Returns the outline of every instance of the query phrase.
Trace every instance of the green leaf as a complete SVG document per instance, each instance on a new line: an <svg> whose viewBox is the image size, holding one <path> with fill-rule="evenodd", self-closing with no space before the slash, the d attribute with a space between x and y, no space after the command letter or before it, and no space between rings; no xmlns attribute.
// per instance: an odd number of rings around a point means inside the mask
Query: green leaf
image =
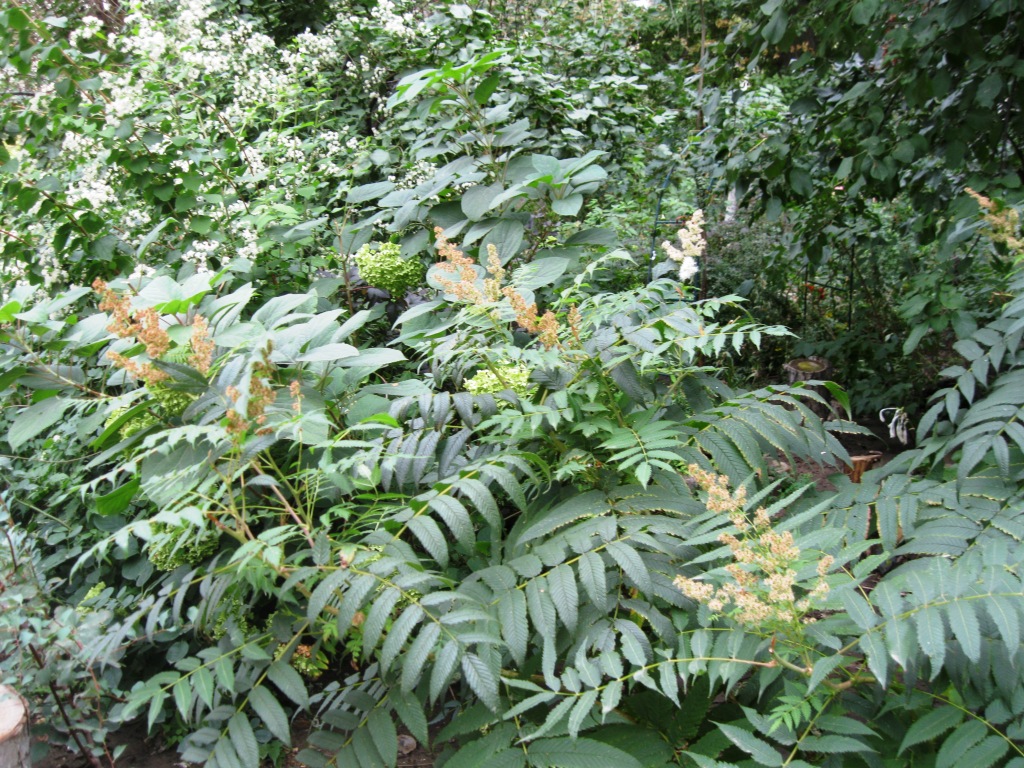
<svg viewBox="0 0 1024 768"><path fill-rule="evenodd" d="M959 765L965 765L960 762L971 748L981 743L989 731L984 722L972 718L959 727L943 742L936 759L936 768L954 768Z"/></svg>
<svg viewBox="0 0 1024 768"><path fill-rule="evenodd" d="M774 45L780 42L785 34L788 23L788 15L783 7L779 7L774 13L769 21L761 30L761 34L768 44Z"/></svg>
<svg viewBox="0 0 1024 768"><path fill-rule="evenodd" d="M562 563L547 575L547 581L552 601L560 619L570 632L575 631L578 618L578 611L579 599L575 577L572 567Z"/></svg>
<svg viewBox="0 0 1024 768"><path fill-rule="evenodd" d="M411 692L418 683L423 673L428 667L428 661L434 650L441 632L441 627L435 623L430 623L422 629L403 657L402 664L401 690Z"/></svg>
<svg viewBox="0 0 1024 768"><path fill-rule="evenodd" d="M437 655L431 672L430 687L430 700L435 702L448 685L459 661L462 649L457 641L453 639L448 641Z"/></svg>
<svg viewBox="0 0 1024 768"><path fill-rule="evenodd" d="M193 686L203 702L209 707L213 707L213 699L215 691L215 683L213 675L208 667L204 666L199 666L192 674Z"/></svg>
<svg viewBox="0 0 1024 768"><path fill-rule="evenodd" d="M109 516L121 514L127 510L140 487L140 480L135 478L107 494L96 498L95 503L97 513L102 516Z"/></svg>
<svg viewBox="0 0 1024 768"><path fill-rule="evenodd" d="M249 692L249 704L265 725L275 737L289 746L291 745L288 717L278 701L266 687L258 685Z"/></svg>
<svg viewBox="0 0 1024 768"><path fill-rule="evenodd" d="M934 678L942 668L946 652L946 642L945 631L941 612L935 606L928 606L918 612L915 617L918 631L918 641L922 649L932 662L931 677Z"/></svg>
<svg viewBox="0 0 1024 768"><path fill-rule="evenodd" d="M607 610L607 603L608 599L604 560L598 553L590 551L583 554L577 562L577 569L580 581L591 603L598 610L603 612Z"/></svg>
<svg viewBox="0 0 1024 768"><path fill-rule="evenodd" d="M873 752L872 748L857 739L847 736L830 734L819 736L809 736L802 740L801 749L810 752L830 754L857 752Z"/></svg>
<svg viewBox="0 0 1024 768"><path fill-rule="evenodd" d="M393 706L396 713L411 734L415 738L422 744L426 745L429 741L429 728L427 718L422 703L416 695L396 690L389 693L389 700Z"/></svg>
<svg viewBox="0 0 1024 768"><path fill-rule="evenodd" d="M7 435L7 441L13 450L18 450L25 444L61 420L66 410L73 405L73 401L60 398L48 398L32 405L20 411L13 421Z"/></svg>
<svg viewBox="0 0 1024 768"><path fill-rule="evenodd" d="M1010 742L1001 735L990 735L963 755L961 759L957 761L956 766L971 766L971 768L989 768L1004 756L1010 748Z"/></svg>
<svg viewBox="0 0 1024 768"><path fill-rule="evenodd" d="M947 616L952 632L959 642L964 652L972 662L978 662L981 652L981 633L979 623L973 607L970 603L963 599L957 599L948 607Z"/></svg>
<svg viewBox="0 0 1024 768"><path fill-rule="evenodd" d="M461 667L466 681L472 690L489 709L496 712L499 706L498 687L498 677L478 655L471 653L465 653L461 660Z"/></svg>
<svg viewBox="0 0 1024 768"><path fill-rule="evenodd" d="M377 200L385 196L395 188L395 183L388 181L383 181L362 185L354 188L347 193L346 201L351 204L366 202L370 200Z"/></svg>
<svg viewBox="0 0 1024 768"><path fill-rule="evenodd" d="M643 594L650 594L652 590L650 577L647 568L639 554L633 548L621 541L612 541L607 546L606 550L635 585Z"/></svg>
<svg viewBox="0 0 1024 768"><path fill-rule="evenodd" d="M470 221L478 221L484 218L490 210L496 197L504 191L500 183L490 185L477 185L465 191L461 203L462 211Z"/></svg>
<svg viewBox="0 0 1024 768"><path fill-rule="evenodd" d="M306 709L309 705L309 696L304 682L300 674L291 666L283 661L279 660L271 664L267 671L267 676L282 693L298 706Z"/></svg>
<svg viewBox="0 0 1024 768"><path fill-rule="evenodd" d="M855 589L847 589L841 593L840 598L850 617L860 629L865 630L869 629L877 624L878 617L864 597Z"/></svg>
<svg viewBox="0 0 1024 768"><path fill-rule="evenodd" d="M502 637L508 646L510 654L517 664L523 664L526 657L529 638L529 627L526 598L522 591L517 589L512 589L496 595L498 616L501 628Z"/></svg>
<svg viewBox="0 0 1024 768"><path fill-rule="evenodd" d="M398 735L394 723L389 715L381 709L374 709L370 714L367 720L366 727L369 731L370 736L379 754L383 759L386 765L394 765L398 757Z"/></svg>
<svg viewBox="0 0 1024 768"><path fill-rule="evenodd" d="M230 739L239 760L244 768L258 768L260 764L259 747L254 733L247 717L241 712L236 712L230 719L228 723L228 731Z"/></svg>
<svg viewBox="0 0 1024 768"><path fill-rule="evenodd" d="M718 724L719 729L738 747L752 756L759 765L775 768L783 765L783 759L779 752L769 744L748 731L728 724Z"/></svg>
<svg viewBox="0 0 1024 768"><path fill-rule="evenodd" d="M172 691L175 703L178 710L182 717L186 722L190 721L190 710L192 702L192 687L191 682L188 677L181 677L174 685Z"/></svg>
<svg viewBox="0 0 1024 768"><path fill-rule="evenodd" d="M541 739L530 743L528 749L528 761L536 768L591 768L615 766L615 768L643 768L642 764L628 752L592 739L584 738L562 738Z"/></svg>
<svg viewBox="0 0 1024 768"><path fill-rule="evenodd" d="M963 722L964 713L960 709L946 705L942 705L916 720L911 725L900 744L897 754L901 754L907 749L918 744L932 740Z"/></svg>
<svg viewBox="0 0 1024 768"><path fill-rule="evenodd" d="M869 24L878 6L878 0L861 0L851 9L851 18L856 25L865 26Z"/></svg>
<svg viewBox="0 0 1024 768"><path fill-rule="evenodd" d="M1013 654L1018 651L1020 640L1020 631L1019 610L1017 606L1017 602L1006 597L996 595L992 595L983 603L987 611L997 628L1009 653Z"/></svg>
<svg viewBox="0 0 1024 768"><path fill-rule="evenodd" d="M577 215L582 207L583 201L583 194L576 193L563 198L551 200L551 209L560 216L573 217Z"/></svg>
<svg viewBox="0 0 1024 768"><path fill-rule="evenodd" d="M584 692L575 703L568 719L568 730L570 737L576 738L583 723L586 718L591 712L598 698L599 691L595 689L591 689Z"/></svg>

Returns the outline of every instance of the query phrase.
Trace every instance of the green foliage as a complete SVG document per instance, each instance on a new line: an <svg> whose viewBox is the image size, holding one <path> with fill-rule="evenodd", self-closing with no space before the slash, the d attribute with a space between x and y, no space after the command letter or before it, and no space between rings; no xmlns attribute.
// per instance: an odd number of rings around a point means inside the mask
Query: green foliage
<svg viewBox="0 0 1024 768"><path fill-rule="evenodd" d="M117 35L94 20L33 19L17 5L0 13L6 81L34 91L30 109L6 108L0 190L5 279L0 325L5 541L0 671L46 701L47 724L100 753L109 729L136 719L174 731L186 762L248 768L292 745L295 714L314 723L299 759L307 765L396 766L400 731L443 747L443 765L591 766L916 764L1017 766L1021 763L1021 524L1024 435L1020 422L1021 282L1016 214L976 195L988 218L952 229L994 242L957 256L983 269L957 294L935 252L914 271L900 262L897 214L862 200L899 175L878 175L907 153L875 154L846 108L874 88L836 89L869 65L831 69L819 92L832 142L860 146L838 191L828 153L782 105L807 91L805 75L773 80L771 64L733 87L711 61L750 30L779 45L817 11L770 1L750 27L728 2L646 16L643 10L453 6L429 16L403 5L190 3L184 10L156 0L133 8ZM864 301L864 325L844 328L821 307L819 343L872 346L898 309L892 295L910 285L899 328L874 357L851 353L849 365L877 369L904 350L949 345L947 379L918 428L919 446L855 483L836 476L834 492L767 480L776 457L834 467L850 460L838 437L857 428L839 418L822 423L809 406L849 401L834 383L737 389L759 348L781 355L805 264L764 272L762 256L817 220L833 259L806 259L835 275L858 246L881 249L870 278L893 289ZM698 300L674 277L647 283L608 222L641 220L647 173L680 162L679 213L708 212L709 245L700 274L713 298ZM873 25L864 45L888 43L902 54L959 46L957 41L900 37L908 29L965 28L939 5L904 26ZM745 163L763 164L760 204L787 223L746 225L719 198L721 179L743 182ZM704 66L692 81L689 60L657 73L646 61L669 55L664 35L682 35ZM683 153L656 146L660 129L679 117L695 119ZM899 103L895 130L928 136L922 115ZM661 110L647 89L672 83L679 110ZM874 65L903 78L912 64L883 55ZM880 19L883 5L858 4L855 24ZM927 177L901 175L915 204ZM822 39L844 52L831 18ZM621 41L637 39L645 52L626 56ZM707 38L715 19L730 39ZM991 66L962 75L985 83Z"/></svg>

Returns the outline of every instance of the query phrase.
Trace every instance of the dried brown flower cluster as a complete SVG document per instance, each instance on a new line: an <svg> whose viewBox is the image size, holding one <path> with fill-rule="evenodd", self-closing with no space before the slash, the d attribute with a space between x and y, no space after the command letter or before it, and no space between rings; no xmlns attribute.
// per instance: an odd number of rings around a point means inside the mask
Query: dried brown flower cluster
<svg viewBox="0 0 1024 768"><path fill-rule="evenodd" d="M1014 209L984 196L970 188L965 188L966 193L973 198L986 213L983 218L989 225L988 233L993 241L1004 244L1015 251L1024 251L1024 241L1018 237L1020 223L1018 212Z"/></svg>
<svg viewBox="0 0 1024 768"><path fill-rule="evenodd" d="M249 385L249 396L246 403L246 412L244 416L235 408L229 408L226 413L228 433L235 435L246 434L252 425L259 427L256 434L264 434L269 429L264 426L266 422L266 407L276 400L277 392L269 385L273 367L268 358L270 349L268 349L264 360L253 366L253 373ZM237 403L242 395L235 386L228 386L225 393L232 403Z"/></svg>
<svg viewBox="0 0 1024 768"><path fill-rule="evenodd" d="M718 539L729 546L735 562L725 567L732 580L718 587L708 582L677 576L673 583L688 597L706 605L713 613L730 613L739 623L754 627L790 625L798 621L809 623L813 620L805 617L813 600L824 598L830 590L825 578L834 561L828 554L817 562L818 582L805 596L798 598L794 591L796 569L801 553L789 531L778 532L772 529L772 521L765 508L758 508L750 520L744 510L746 495L742 487L731 493L726 478L690 465L688 469L690 475L707 494L706 506L709 511L726 514L741 536L724 532Z"/></svg>
<svg viewBox="0 0 1024 768"><path fill-rule="evenodd" d="M98 277L92 284L92 289L103 297L97 308L112 314L107 330L120 338L134 338L145 345L145 354L153 361L161 358L171 349L171 338L161 325L161 317L155 309L149 308L132 311L130 297L120 296ZM192 323L193 332L189 343L191 352L187 359L187 363L203 374L208 373L212 363L215 345L209 335L208 320L198 315ZM107 355L117 367L125 370L131 375L149 384L153 384L166 380L169 376L155 367L149 362L140 362L110 350Z"/></svg>
<svg viewBox="0 0 1024 768"><path fill-rule="evenodd" d="M120 338L135 338L145 346L147 356L152 360L158 359L169 350L171 342L170 337L160 326L160 315L151 308L132 312L129 298L125 296L118 296L102 279L98 278L92 284L93 290L103 296L98 308L111 313L111 320L106 329ZM169 378L167 374L157 369L149 362L141 363L109 350L107 356L119 368L126 370L129 374L151 385Z"/></svg>
<svg viewBox="0 0 1024 768"><path fill-rule="evenodd" d="M438 276L436 279L446 293L453 295L459 300L477 306L492 305L503 297L507 299L515 315L516 323L525 331L538 335L538 339L546 350L561 346L559 335L561 328L557 316L550 309L540 316L535 302L530 303L511 285L501 287L505 274L496 246L488 244L487 278L483 279L483 291L476 284L478 276L473 261L446 239L440 226L435 231L438 252L445 260L438 265L439 270L452 277ZM570 330L578 346L579 338L580 314L574 306L569 312Z"/></svg>
<svg viewBox="0 0 1024 768"><path fill-rule="evenodd" d="M196 316L192 325L193 331L189 342L192 353L188 358L188 364L204 375L209 372L212 362L215 345L209 334L209 328L207 320L201 316Z"/></svg>

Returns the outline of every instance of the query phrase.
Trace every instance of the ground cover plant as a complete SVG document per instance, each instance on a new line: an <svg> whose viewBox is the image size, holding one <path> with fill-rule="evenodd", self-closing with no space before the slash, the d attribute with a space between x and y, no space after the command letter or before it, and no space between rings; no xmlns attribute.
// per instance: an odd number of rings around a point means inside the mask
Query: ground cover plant
<svg viewBox="0 0 1024 768"><path fill-rule="evenodd" d="M856 85L807 122L811 38L783 62L770 51L795 35L802 12L785 2L662 7L508 4L431 6L387 2L255 3L147 0L93 13L77 4L9 2L0 13L4 89L0 291L0 679L31 697L46 735L100 766L117 762L109 734L135 721L175 743L185 761L225 768L269 764L396 766L401 734L433 747L438 766L593 766L1024 765L1024 680L1021 675L1024 263L1017 208L979 182L995 173L989 163L943 154L942 178L960 184L956 214L932 226L919 190L844 206L842 188L889 180L858 154L836 172L831 142L858 138L840 107L869 93ZM856 483L845 476L852 410L908 414L912 446ZM789 354L828 351L844 384L786 385L777 365ZM1003 57L968 67L963 85L983 108L998 101L1009 69ZM821 284L843 275L854 248L872 254L857 262L875 293L822 297ZM827 490L780 473L781 463L836 469ZM888 45L913 48L896 13L876 40L880 68ZM965 18L931 10L918 25L959 31ZM661 184L679 220L652 223ZM854 25L881 18L881 3L857 3ZM940 119L910 99L912 125ZM716 57L745 44L743 70ZM833 56L852 67L858 56L835 38ZM1012 147L1015 119L995 108L985 119L1002 120ZM1008 15L1000 4L982 5L985 23ZM927 164L930 150L911 141L914 159ZM787 147L818 146L818 162ZM288 756L301 721L303 750Z"/></svg>

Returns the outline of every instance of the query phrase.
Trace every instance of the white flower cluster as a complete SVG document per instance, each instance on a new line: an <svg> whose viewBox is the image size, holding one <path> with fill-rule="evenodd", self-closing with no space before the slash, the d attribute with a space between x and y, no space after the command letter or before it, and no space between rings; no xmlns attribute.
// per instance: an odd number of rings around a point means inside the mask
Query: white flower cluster
<svg viewBox="0 0 1024 768"><path fill-rule="evenodd" d="M89 15L81 18L81 27L72 30L69 35L69 44L73 47L77 47L81 41L89 40L95 37L102 30L103 24L99 18Z"/></svg>
<svg viewBox="0 0 1024 768"><path fill-rule="evenodd" d="M182 255L182 259L183 263L192 265L197 274L208 274L212 271L209 266L208 259L219 247L220 243L210 240L208 241L197 241L192 243L190 249Z"/></svg>
<svg viewBox="0 0 1024 768"><path fill-rule="evenodd" d="M684 228L678 231L678 237L681 247L677 248L667 241L663 242L661 246L670 259L680 264L679 273L679 281L686 282L696 275L699 270L697 259L703 254L705 246L704 229L704 216L702 210L698 209L692 215Z"/></svg>
<svg viewBox="0 0 1024 768"><path fill-rule="evenodd" d="M390 0L379 0L371 11L373 17L383 26L384 31L399 37L410 37L422 31L423 26L422 22L418 23L409 18L410 14L401 13L396 8L396 4Z"/></svg>

